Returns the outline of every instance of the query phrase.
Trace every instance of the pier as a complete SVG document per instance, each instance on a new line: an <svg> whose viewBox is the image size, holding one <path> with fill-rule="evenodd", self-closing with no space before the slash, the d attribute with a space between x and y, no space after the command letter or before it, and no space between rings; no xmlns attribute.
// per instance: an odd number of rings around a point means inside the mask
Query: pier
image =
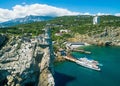
<svg viewBox="0 0 120 86"><path fill-rule="evenodd" d="M72 57L73 56L68 55L63 57L66 58L64 59L74 62L76 62L77 59Z"/></svg>
<svg viewBox="0 0 120 86"><path fill-rule="evenodd" d="M70 51L77 52L88 54L92 54L91 53L90 51L81 50L75 49L73 49Z"/></svg>

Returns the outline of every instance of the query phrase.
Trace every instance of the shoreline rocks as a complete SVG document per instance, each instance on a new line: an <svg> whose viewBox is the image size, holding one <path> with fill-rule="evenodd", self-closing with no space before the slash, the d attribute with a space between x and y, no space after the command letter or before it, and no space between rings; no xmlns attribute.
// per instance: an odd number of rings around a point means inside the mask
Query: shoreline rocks
<svg viewBox="0 0 120 86"><path fill-rule="evenodd" d="M96 34L93 35L93 33L91 36L87 35L87 33L82 35L78 33L75 34L74 39L74 40L82 42L85 42L89 44L101 46L120 46L120 28L117 28L113 30L114 29L109 28L107 30L106 28L103 32ZM92 33L91 31L90 33Z"/></svg>

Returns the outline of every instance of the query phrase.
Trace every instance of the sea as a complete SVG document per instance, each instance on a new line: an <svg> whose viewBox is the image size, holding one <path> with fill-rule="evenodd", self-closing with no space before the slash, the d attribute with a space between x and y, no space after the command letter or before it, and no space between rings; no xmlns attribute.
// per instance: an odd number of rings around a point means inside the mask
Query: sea
<svg viewBox="0 0 120 86"><path fill-rule="evenodd" d="M71 55L76 58L88 57L86 58L91 59L97 60L100 64L101 71L97 71L83 67L79 65L69 61L62 62L57 64L54 67L55 71L54 78L55 76L55 81L56 85L54 86L120 86L120 47L106 46L108 47L102 46L89 46L85 47L81 47L84 49L93 53L89 55L85 54L83 54L76 52L72 52Z"/></svg>

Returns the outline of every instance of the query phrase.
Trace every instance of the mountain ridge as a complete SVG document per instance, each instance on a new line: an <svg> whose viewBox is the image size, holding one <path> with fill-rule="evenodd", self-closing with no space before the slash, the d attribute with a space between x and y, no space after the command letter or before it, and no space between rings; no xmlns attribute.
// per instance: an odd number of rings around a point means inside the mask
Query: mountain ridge
<svg viewBox="0 0 120 86"><path fill-rule="evenodd" d="M5 27L14 26L19 24L23 24L35 22L45 21L50 20L56 17L48 16L38 16L28 15L30 16L26 16L22 18L18 18L14 19L4 22L0 23L0 27Z"/></svg>

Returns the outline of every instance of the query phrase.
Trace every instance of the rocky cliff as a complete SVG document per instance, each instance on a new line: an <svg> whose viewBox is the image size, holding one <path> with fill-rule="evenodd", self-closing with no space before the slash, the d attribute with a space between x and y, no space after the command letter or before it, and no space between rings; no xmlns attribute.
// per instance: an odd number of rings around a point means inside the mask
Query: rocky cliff
<svg viewBox="0 0 120 86"><path fill-rule="evenodd" d="M45 49L39 46L38 47L38 42L36 38L32 39L31 39L28 37L11 37L11 38L8 42L0 51L0 85L3 86L48 86L52 86L56 85L54 83L53 72L51 72L51 67L50 67L52 64L51 65L50 52L48 45ZM40 76L40 80L39 78Z"/></svg>
<svg viewBox="0 0 120 86"><path fill-rule="evenodd" d="M48 47L44 49L44 55L40 64L40 73L41 71L39 79L40 83L39 81L39 86L55 86L55 84L53 76L54 72L53 69L53 65L51 65L51 61L52 63L50 56L51 58L50 53L50 48Z"/></svg>
<svg viewBox="0 0 120 86"><path fill-rule="evenodd" d="M99 32L99 33L94 31L93 33L93 31L88 33L91 33L91 35L88 35L87 33L83 35L76 33L73 39L72 40L70 39L68 40L73 41L77 41L86 42L90 44L96 45L100 45L104 46L107 45L105 46L111 45L116 46L120 46L120 28L116 28L114 29L111 27L105 29L101 32Z"/></svg>

